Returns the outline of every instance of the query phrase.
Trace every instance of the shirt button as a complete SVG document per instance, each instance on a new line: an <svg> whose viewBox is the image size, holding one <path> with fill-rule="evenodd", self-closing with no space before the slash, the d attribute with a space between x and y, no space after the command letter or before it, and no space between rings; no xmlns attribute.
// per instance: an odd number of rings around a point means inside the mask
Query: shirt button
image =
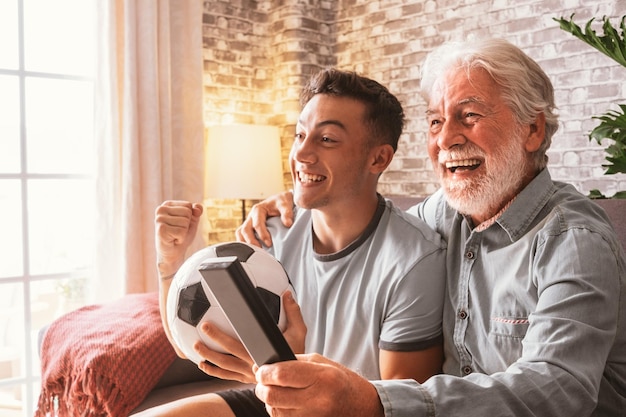
<svg viewBox="0 0 626 417"><path fill-rule="evenodd" d="M462 369L462 371L464 375L468 375L472 373L472 368L469 366L464 366Z"/></svg>
<svg viewBox="0 0 626 417"><path fill-rule="evenodd" d="M460 320L464 320L468 317L468 313L464 310L460 310L458 313L458 318L462 319Z"/></svg>
<svg viewBox="0 0 626 417"><path fill-rule="evenodd" d="M465 255L467 259L473 259L474 257L474 252L470 251L467 251Z"/></svg>

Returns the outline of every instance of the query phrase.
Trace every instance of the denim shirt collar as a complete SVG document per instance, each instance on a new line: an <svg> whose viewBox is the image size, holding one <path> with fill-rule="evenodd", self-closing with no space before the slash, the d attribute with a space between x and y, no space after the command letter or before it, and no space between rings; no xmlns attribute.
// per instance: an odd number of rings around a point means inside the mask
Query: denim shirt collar
<svg viewBox="0 0 626 417"><path fill-rule="evenodd" d="M528 229L534 222L539 213L544 209L550 198L556 192L556 188L547 169L543 169L514 199L510 207L495 221L508 235L513 242L521 238L528 230Z"/></svg>

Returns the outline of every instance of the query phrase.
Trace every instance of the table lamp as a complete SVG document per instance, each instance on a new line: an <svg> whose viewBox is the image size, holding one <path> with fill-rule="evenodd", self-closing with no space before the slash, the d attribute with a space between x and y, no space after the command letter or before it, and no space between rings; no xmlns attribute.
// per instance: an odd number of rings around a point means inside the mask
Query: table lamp
<svg viewBox="0 0 626 417"><path fill-rule="evenodd" d="M282 157L279 130L277 126L241 124L209 126L208 131L208 138L206 150L205 191L205 198L241 199L242 205L242 222L246 218L245 203L247 199L260 200L284 190L282 167Z"/></svg>

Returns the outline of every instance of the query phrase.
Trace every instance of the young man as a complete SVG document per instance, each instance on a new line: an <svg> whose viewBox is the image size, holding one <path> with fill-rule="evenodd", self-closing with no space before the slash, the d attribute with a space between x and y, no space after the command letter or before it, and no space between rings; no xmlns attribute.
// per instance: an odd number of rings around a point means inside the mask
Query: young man
<svg viewBox="0 0 626 417"><path fill-rule="evenodd" d="M352 372L317 355L303 356L290 363L262 366L257 372L257 395L279 416L486 416L619 416L626 410L626 263L624 252L603 210L569 185L550 180L546 153L557 126L552 83L538 65L520 50L504 40L477 41L448 44L432 52L423 66L422 89L428 101L429 139L428 152L443 188L410 212L423 219L447 241L447 288L444 309L444 375L435 375L422 384L412 381L380 381L371 383ZM269 203L254 211L257 224L263 224L259 214L275 212ZM239 233L249 236L250 228Z"/></svg>
<svg viewBox="0 0 626 417"><path fill-rule="evenodd" d="M272 227L274 239L273 254L280 260L291 279L306 328L299 325L300 318L291 300L286 300L289 324L285 333L294 351L316 352L328 356L371 379L410 378L422 381L439 371L442 362L441 323L445 270L445 243L425 223L396 209L376 192L378 179L393 157L403 125L404 115L399 101L377 82L348 72L327 69L314 76L302 92L301 101L304 106L297 124L290 160L296 206L294 224L289 230L277 223ZM156 210L157 250L163 316L171 279L184 260L184 253L195 233L202 210L201 205L185 202L167 201ZM168 410L152 410L151 414L172 415L204 412L213 415L266 415L264 406L251 391L236 390L177 403ZM252 362L238 343L211 326L202 328L226 347L234 356L216 353L200 343L196 350L209 362L199 365L208 374L248 382L254 381Z"/></svg>

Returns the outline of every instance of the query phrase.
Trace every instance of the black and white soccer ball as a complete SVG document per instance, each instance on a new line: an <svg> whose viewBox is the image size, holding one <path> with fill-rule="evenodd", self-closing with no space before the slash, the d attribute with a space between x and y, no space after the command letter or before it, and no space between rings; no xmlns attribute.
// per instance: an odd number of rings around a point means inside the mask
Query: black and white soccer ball
<svg viewBox="0 0 626 417"><path fill-rule="evenodd" d="M236 333L213 297L199 270L201 265L211 259L223 257L236 256L253 283L262 299L281 330L286 327L286 319L281 301L282 294L286 291L294 291L282 264L263 249L240 242L229 242L209 246L198 251L188 258L174 276L167 298L167 319L170 331L175 343L188 359L192 360L196 364L203 360L193 349L193 345L199 340L203 341L208 347L216 351L223 352L221 346L209 338L200 331L200 325L207 321L213 322L230 335L237 338Z"/></svg>

